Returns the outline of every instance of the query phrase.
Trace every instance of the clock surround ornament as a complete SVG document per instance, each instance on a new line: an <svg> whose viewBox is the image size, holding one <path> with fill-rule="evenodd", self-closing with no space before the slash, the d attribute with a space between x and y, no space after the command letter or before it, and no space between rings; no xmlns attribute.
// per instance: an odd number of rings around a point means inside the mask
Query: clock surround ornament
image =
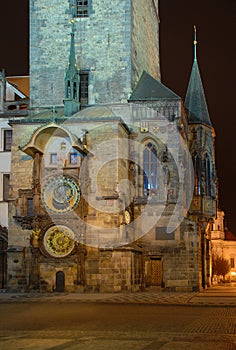
<svg viewBox="0 0 236 350"><path fill-rule="evenodd" d="M75 236L72 230L69 228L65 226L61 225L56 225L58 226L53 226L48 229L45 234L43 240L43 244L46 251L49 255L56 258L60 258L68 256L73 250L74 248L75 242L74 238Z"/></svg>
<svg viewBox="0 0 236 350"><path fill-rule="evenodd" d="M58 175L60 176L55 176L51 178L43 185L42 198L43 203L46 209L53 213L62 213L67 212L72 210L76 207L79 202L80 198L80 190L78 185L75 180L70 177L62 175Z"/></svg>

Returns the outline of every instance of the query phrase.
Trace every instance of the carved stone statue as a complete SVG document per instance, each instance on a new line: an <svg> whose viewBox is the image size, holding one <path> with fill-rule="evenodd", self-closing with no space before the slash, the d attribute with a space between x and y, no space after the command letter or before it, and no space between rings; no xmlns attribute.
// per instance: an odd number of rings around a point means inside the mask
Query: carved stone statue
<svg viewBox="0 0 236 350"><path fill-rule="evenodd" d="M41 230L42 229L35 229L37 230L33 230L32 232L30 241L32 246L35 248L38 248L39 246L39 237Z"/></svg>

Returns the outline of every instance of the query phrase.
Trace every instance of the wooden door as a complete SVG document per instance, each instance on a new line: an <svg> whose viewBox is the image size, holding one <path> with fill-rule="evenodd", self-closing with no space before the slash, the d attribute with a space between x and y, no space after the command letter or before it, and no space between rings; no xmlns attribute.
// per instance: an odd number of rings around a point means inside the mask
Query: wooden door
<svg viewBox="0 0 236 350"><path fill-rule="evenodd" d="M161 285L162 281L162 263L161 259L151 259L151 285L153 286L157 286Z"/></svg>

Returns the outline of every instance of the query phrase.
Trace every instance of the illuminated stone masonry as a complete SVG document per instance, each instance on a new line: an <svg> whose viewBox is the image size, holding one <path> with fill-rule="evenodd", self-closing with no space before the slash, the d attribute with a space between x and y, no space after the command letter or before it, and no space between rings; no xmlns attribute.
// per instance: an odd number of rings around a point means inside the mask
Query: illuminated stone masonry
<svg viewBox="0 0 236 350"><path fill-rule="evenodd" d="M214 147L214 131L205 105L201 108L204 98L199 71L195 59L185 106L180 97L160 82L158 38L159 34L158 1L126 1L90 0L82 5L75 0L63 1L36 0L31 2L30 13L31 18L30 49L31 108L28 117L9 121L13 131L10 183L8 257L8 287L9 291L72 292L104 292L139 291L147 288L171 291L194 291L207 287L211 280L210 227L215 214L217 194ZM201 101L189 98L200 89Z"/></svg>

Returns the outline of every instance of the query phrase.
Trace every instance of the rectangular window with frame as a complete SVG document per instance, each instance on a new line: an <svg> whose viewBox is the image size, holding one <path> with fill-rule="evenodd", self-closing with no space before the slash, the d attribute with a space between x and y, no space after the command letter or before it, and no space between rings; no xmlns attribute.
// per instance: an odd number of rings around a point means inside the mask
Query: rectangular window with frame
<svg viewBox="0 0 236 350"><path fill-rule="evenodd" d="M77 164L77 154L75 153L70 153L70 164L74 164L73 165Z"/></svg>
<svg viewBox="0 0 236 350"><path fill-rule="evenodd" d="M3 174L3 200L5 201L9 199L9 195L10 183L10 174Z"/></svg>
<svg viewBox="0 0 236 350"><path fill-rule="evenodd" d="M89 17L89 0L76 0L75 3L75 17L81 18L88 17Z"/></svg>
<svg viewBox="0 0 236 350"><path fill-rule="evenodd" d="M235 267L235 263L234 258L230 258L230 267L233 268Z"/></svg>
<svg viewBox="0 0 236 350"><path fill-rule="evenodd" d="M33 216L34 214L33 198L27 198L27 215L29 216Z"/></svg>
<svg viewBox="0 0 236 350"><path fill-rule="evenodd" d="M89 77L89 72L87 71L80 71L80 89L79 94L80 102L81 106L84 106L88 104L88 95Z"/></svg>
<svg viewBox="0 0 236 350"><path fill-rule="evenodd" d="M50 164L52 165L56 165L57 163L57 153L51 153L50 156Z"/></svg>
<svg viewBox="0 0 236 350"><path fill-rule="evenodd" d="M11 151L12 141L12 131L11 129L7 129L3 131L4 135L3 133L3 142L4 140L3 149L5 151Z"/></svg>

